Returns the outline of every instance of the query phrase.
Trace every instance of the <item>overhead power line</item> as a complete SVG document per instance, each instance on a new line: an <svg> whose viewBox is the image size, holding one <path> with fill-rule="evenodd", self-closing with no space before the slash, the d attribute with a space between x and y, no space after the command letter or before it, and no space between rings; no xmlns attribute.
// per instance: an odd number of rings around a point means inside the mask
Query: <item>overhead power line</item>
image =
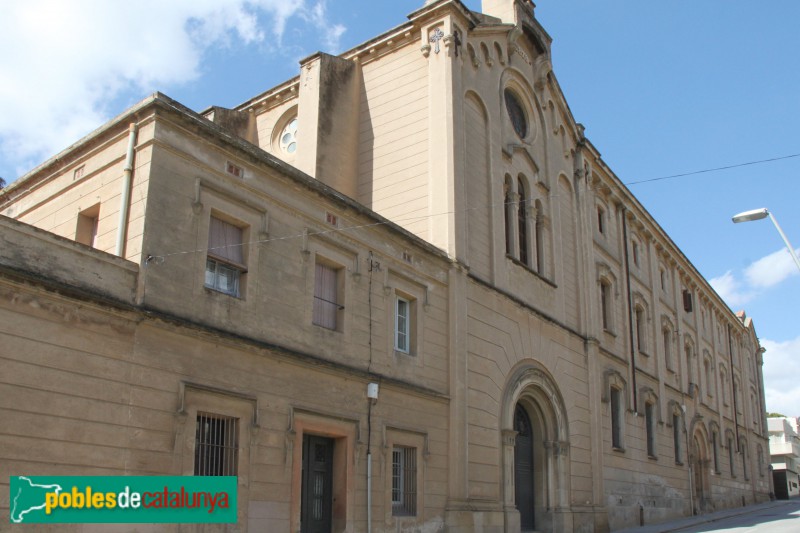
<svg viewBox="0 0 800 533"><path fill-rule="evenodd" d="M731 165L701 170L678 174L647 179L629 182L626 182L625 185L633 185L671 179L688 176L719 171L771 162L793 158L800 157L800 153L748 162Z"/></svg>

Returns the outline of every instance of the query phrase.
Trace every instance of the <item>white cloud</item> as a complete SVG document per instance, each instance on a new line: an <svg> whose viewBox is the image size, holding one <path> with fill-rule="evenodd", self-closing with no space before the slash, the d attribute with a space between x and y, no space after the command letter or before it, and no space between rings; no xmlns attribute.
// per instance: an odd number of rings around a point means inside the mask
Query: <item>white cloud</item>
<svg viewBox="0 0 800 533"><path fill-rule="evenodd" d="M800 416L800 366L800 336L795 339L783 342L777 342L766 339L761 339L761 344L765 349L763 369L767 410L771 412L778 412L788 416Z"/></svg>
<svg viewBox="0 0 800 533"><path fill-rule="evenodd" d="M791 256L786 248L783 248L778 251L764 257L756 261L747 267L744 272L748 283L754 287L759 288L768 288L778 284L790 276L798 274L798 269Z"/></svg>
<svg viewBox="0 0 800 533"><path fill-rule="evenodd" d="M743 275L738 276L729 270L722 275L709 280L710 284L730 307L736 309L760 295L763 291L779 284L791 276L798 274L798 269L787 249L783 248L753 262L743 270Z"/></svg>
<svg viewBox="0 0 800 533"><path fill-rule="evenodd" d="M737 280L731 271L728 271L721 276L710 279L709 282L712 287L728 305L734 308L741 306L750 300L754 297L754 293L750 291L743 291L741 282Z"/></svg>
<svg viewBox="0 0 800 533"><path fill-rule="evenodd" d="M310 26L330 49L337 50L344 27L329 23L324 0L141 0L134 3L103 0L27 0L23 2L0 2L0 84L0 157L20 169L27 169L40 160L61 150L110 118L110 104L125 91L132 89L143 94L191 81L199 77L205 52L212 47L229 46L232 42L280 44L287 23L293 16Z"/></svg>

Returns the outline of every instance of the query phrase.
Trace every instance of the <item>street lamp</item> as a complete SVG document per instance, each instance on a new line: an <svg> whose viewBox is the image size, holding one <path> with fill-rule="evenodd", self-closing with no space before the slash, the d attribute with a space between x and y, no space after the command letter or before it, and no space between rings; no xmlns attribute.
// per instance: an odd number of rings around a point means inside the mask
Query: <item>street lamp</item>
<svg viewBox="0 0 800 533"><path fill-rule="evenodd" d="M732 217L732 222L737 223L746 222L763 219L769 216L782 238L788 250L799 270L800 270L800 260L797 256L794 249L772 213L766 208L762 208L740 213Z"/></svg>

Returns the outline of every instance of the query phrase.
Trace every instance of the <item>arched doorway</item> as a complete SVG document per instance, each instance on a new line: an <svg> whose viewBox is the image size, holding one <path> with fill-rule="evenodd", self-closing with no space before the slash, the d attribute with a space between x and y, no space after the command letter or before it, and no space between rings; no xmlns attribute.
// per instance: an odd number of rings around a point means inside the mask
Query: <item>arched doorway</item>
<svg viewBox="0 0 800 533"><path fill-rule="evenodd" d="M713 510L712 500L710 497L710 474L709 472L710 464L707 433L702 422L696 421L693 423L694 429L692 432L691 451L689 459L692 472L692 490L693 514L701 514Z"/></svg>
<svg viewBox="0 0 800 533"><path fill-rule="evenodd" d="M533 531L535 523L535 503L534 496L535 492L534 469L534 441L530 418L525 408L521 404L516 405L514 419L514 430L516 431L514 461L515 504L520 515L520 525L522 531Z"/></svg>
<svg viewBox="0 0 800 533"><path fill-rule="evenodd" d="M505 532L535 531L544 532L566 530L571 522L569 487L569 441L568 428L563 401L554 380L535 363L520 364L510 377L503 404L504 482L504 504L506 511Z"/></svg>
<svg viewBox="0 0 800 533"><path fill-rule="evenodd" d="M703 469L702 448L697 436L696 434L693 438L693 446L692 453L693 459L692 463L693 477L693 490L694 514L700 514L702 507L702 503L705 493L705 489L703 479Z"/></svg>

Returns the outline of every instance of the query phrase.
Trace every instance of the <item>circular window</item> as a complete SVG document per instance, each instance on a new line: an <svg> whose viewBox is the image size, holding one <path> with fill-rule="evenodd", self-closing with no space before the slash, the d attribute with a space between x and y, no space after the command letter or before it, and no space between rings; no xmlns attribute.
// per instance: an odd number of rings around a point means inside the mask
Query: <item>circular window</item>
<svg viewBox="0 0 800 533"><path fill-rule="evenodd" d="M523 139L528 135L528 125L525 111L523 106L516 94L511 89L505 89L504 93L506 106L512 125L515 131L520 138Z"/></svg>
<svg viewBox="0 0 800 533"><path fill-rule="evenodd" d="M284 128L280 137L280 146L283 151L289 154L294 154L297 147L297 142L296 138L298 121L297 118L292 118Z"/></svg>

